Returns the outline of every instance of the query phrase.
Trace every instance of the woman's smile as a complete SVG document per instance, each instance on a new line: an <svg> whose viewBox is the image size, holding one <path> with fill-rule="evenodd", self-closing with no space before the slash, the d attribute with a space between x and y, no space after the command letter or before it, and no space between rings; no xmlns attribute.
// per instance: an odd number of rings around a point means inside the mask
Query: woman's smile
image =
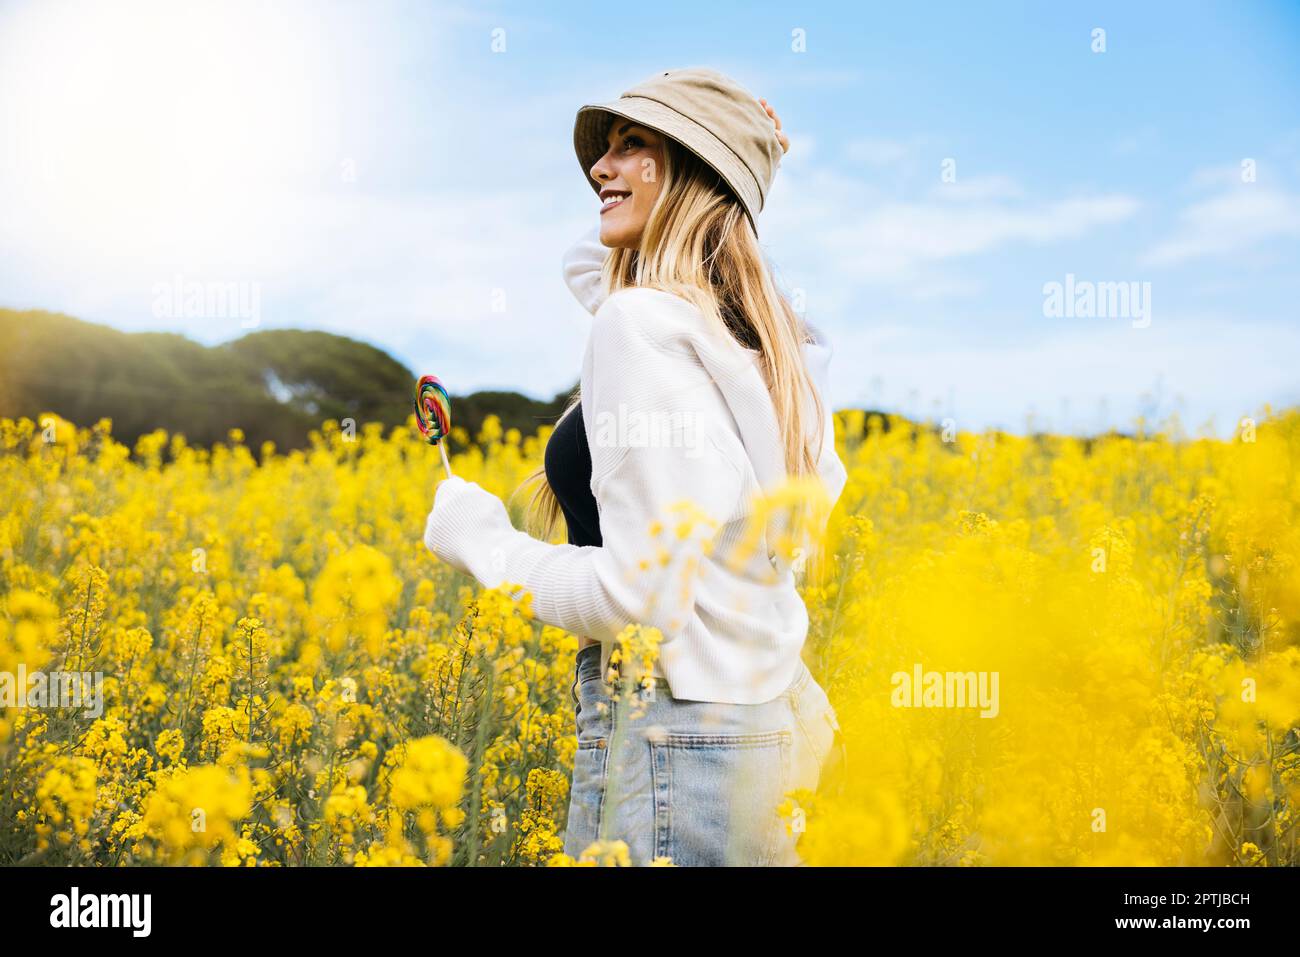
<svg viewBox="0 0 1300 957"><path fill-rule="evenodd" d="M605 189L600 191L600 197L602 202L601 215L618 206L626 199L631 196L631 192L611 189Z"/></svg>

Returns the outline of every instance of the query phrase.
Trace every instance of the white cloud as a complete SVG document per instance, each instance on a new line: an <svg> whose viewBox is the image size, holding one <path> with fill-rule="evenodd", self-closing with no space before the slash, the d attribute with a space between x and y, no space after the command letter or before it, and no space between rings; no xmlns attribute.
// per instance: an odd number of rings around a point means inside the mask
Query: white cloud
<svg viewBox="0 0 1300 957"><path fill-rule="evenodd" d="M824 249L847 275L878 281L914 281L920 267L927 264L987 252L1016 241L1040 244L1079 237L1097 227L1121 222L1131 217L1139 206L1135 199L1120 194L1016 205L988 202L954 205L930 202L885 204L868 210L854 220L842 221L819 233Z"/></svg>
<svg viewBox="0 0 1300 957"><path fill-rule="evenodd" d="M1122 194L1080 196L1050 201L1025 199L1022 187L1008 176L993 175L933 186L922 200L897 200L871 176L849 175L821 164L806 164L793 176L776 178L760 228L765 237L776 237L777 251L788 251L789 260L831 281L852 286L862 283L934 287L938 278L925 267L994 251L1015 243L1043 244L1079 238L1100 227L1132 219L1141 205L1136 198Z"/></svg>
<svg viewBox="0 0 1300 957"><path fill-rule="evenodd" d="M964 202L983 200L1017 199L1024 196L1024 191L1018 183L1009 177L1000 175L985 176L962 179L949 183L938 182L930 191L931 198L940 200Z"/></svg>
<svg viewBox="0 0 1300 957"><path fill-rule="evenodd" d="M1267 241L1300 236L1300 197L1280 190L1270 189L1257 184L1244 184L1239 182L1233 189L1192 205L1181 213L1178 226L1173 235L1152 247L1141 258L1143 265L1170 266L1208 257L1236 258Z"/></svg>
<svg viewBox="0 0 1300 957"><path fill-rule="evenodd" d="M1184 315L1162 319L1145 330L1109 320L1047 320L1059 326L1018 344L983 346L936 335L928 328L891 322L884 333L872 323L842 331L834 341L835 351L831 369L832 405L840 407L880 401L887 408L922 415L931 413L936 400L946 416L950 400L960 428L977 428L993 423L1018 432L1032 410L1036 427L1086 432L1115 425L1128 428L1142 407L1144 392L1157 397L1157 418L1178 410L1185 429L1194 433L1208 418L1215 417L1216 434L1225 435L1240 416L1258 414L1262 397L1275 397L1275 409L1300 401L1300 385L1274 356L1300 353L1300 330L1277 322L1244 322L1233 317ZM1221 374L1224 367L1238 370L1232 377Z"/></svg>

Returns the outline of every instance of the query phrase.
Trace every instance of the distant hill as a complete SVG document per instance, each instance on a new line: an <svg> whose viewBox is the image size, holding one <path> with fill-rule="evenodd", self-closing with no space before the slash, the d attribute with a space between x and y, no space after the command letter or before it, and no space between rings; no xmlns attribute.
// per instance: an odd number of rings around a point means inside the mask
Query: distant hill
<svg viewBox="0 0 1300 957"><path fill-rule="evenodd" d="M139 436L158 428L184 434L189 443L206 446L225 439L230 428L242 428L250 447L271 439L280 450L306 447L309 431L331 418L400 425L411 412L416 375L382 350L350 338L317 331L259 330L229 343L208 348L174 333L127 333L56 313L0 309L0 416L33 418L49 410L85 427L104 417L112 418L114 437L131 446ZM504 428L518 427L525 435L554 420L564 408L570 391L540 402L513 392L483 392L453 397L454 423L477 435L487 414L498 414Z"/></svg>

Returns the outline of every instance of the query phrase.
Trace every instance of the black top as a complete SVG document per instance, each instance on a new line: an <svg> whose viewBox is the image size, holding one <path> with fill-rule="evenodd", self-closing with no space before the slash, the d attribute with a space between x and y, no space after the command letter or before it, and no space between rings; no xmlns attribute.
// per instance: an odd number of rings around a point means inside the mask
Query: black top
<svg viewBox="0 0 1300 957"><path fill-rule="evenodd" d="M546 445L544 463L547 480L559 502L567 525L569 543L580 546L602 544L596 500L590 489L592 462L580 404L573 411L561 419Z"/></svg>

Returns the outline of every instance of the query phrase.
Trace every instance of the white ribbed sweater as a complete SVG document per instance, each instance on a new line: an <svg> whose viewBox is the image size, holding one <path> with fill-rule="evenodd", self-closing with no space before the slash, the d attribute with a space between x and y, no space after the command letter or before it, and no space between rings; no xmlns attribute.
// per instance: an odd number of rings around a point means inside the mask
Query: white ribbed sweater
<svg viewBox="0 0 1300 957"><path fill-rule="evenodd" d="M501 499L458 476L440 482L426 525L425 544L434 554L491 588L512 582L531 594L533 614L541 621L602 642L602 669L607 667L613 640L629 622L660 628L663 635L658 666L676 699L751 704L776 698L796 675L809 619L789 564L776 555L768 540L776 528L764 529L748 554L741 546L755 541L748 522L753 494L774 489L787 477L773 406L753 351L742 348L727 332L710 328L698 308L678 296L647 288L622 289L602 302L600 272L606 253L594 228L564 254L564 277L577 298L594 316L580 377L582 409L592 460L591 489L598 505L602 546L545 543L513 528ZM847 474L835 451L828 403L818 470L833 505L843 489ZM823 400L830 349L820 331L808 325L815 342L804 345L810 371ZM673 505L687 499L695 505L698 520L687 534ZM712 548L701 542L712 529Z"/></svg>

